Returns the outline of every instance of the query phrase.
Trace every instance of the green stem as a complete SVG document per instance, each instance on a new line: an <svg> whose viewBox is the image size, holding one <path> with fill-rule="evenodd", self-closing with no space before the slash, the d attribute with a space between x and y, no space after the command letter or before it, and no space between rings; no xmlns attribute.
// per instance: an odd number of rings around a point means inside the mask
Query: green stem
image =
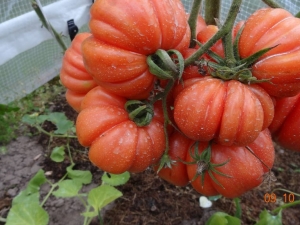
<svg viewBox="0 0 300 225"><path fill-rule="evenodd" d="M75 165L75 164L73 160L70 148L69 142L69 138L67 138L67 146L68 154L70 159L71 165Z"/></svg>
<svg viewBox="0 0 300 225"><path fill-rule="evenodd" d="M38 129L38 131L43 133L51 137L66 138L77 138L77 136L69 135L58 135L48 132L41 127L37 125L34 126Z"/></svg>
<svg viewBox="0 0 300 225"><path fill-rule="evenodd" d="M220 11L220 0L205 0L205 20L207 25L216 25L216 19L219 19Z"/></svg>
<svg viewBox="0 0 300 225"><path fill-rule="evenodd" d="M231 32L231 30L230 30L234 23L241 4L242 2L242 0L234 0L229 11L228 16L224 24L220 30L200 48L195 53L185 60L185 64L184 62L185 67L193 63L194 62L201 56L211 48L220 38L224 37L227 33Z"/></svg>
<svg viewBox="0 0 300 225"><path fill-rule="evenodd" d="M278 207L273 210L272 209L272 213L277 214L280 210L285 209L290 207L295 206L300 204L300 200L295 201L290 203L284 204Z"/></svg>
<svg viewBox="0 0 300 225"><path fill-rule="evenodd" d="M62 39L61 35L54 29L50 23L48 23L46 18L38 4L37 5L36 1L31 1L32 5L32 7L36 13L37 15L40 19L43 25L54 37L62 49L63 49L64 53L67 49L66 45L65 44Z"/></svg>
<svg viewBox="0 0 300 225"><path fill-rule="evenodd" d="M188 21L188 23L190 27L191 33L190 48L194 48L196 44L196 42L194 41L196 38L197 33L196 32L197 24L197 20L201 6L202 0L194 0L193 4Z"/></svg>
<svg viewBox="0 0 300 225"><path fill-rule="evenodd" d="M233 49L232 35L230 31L223 39L223 44L224 48L225 58L226 65L230 68L231 68L235 67L236 63L236 61Z"/></svg>
<svg viewBox="0 0 300 225"><path fill-rule="evenodd" d="M164 131L165 135L166 147L164 153L165 154L167 155L169 150L169 138L167 128L170 123L170 121L168 113L167 99L168 95L173 87L175 83L176 79L172 80L169 80L165 88L164 92L164 96L162 98L162 104L164 120Z"/></svg>
<svg viewBox="0 0 300 225"><path fill-rule="evenodd" d="M262 0L263 2L272 8L283 8L280 4L273 0Z"/></svg>
<svg viewBox="0 0 300 225"><path fill-rule="evenodd" d="M43 207L43 206L51 195L54 190L58 185L58 183L59 183L64 180L67 176L67 174L65 174L58 182L53 184L51 183L50 182L51 188L43 200L40 206Z"/></svg>
<svg viewBox="0 0 300 225"><path fill-rule="evenodd" d="M300 18L300 13L299 11L296 15L295 13L295 17L297 18Z"/></svg>
<svg viewBox="0 0 300 225"><path fill-rule="evenodd" d="M234 215L236 217L240 219L241 219L242 215L241 205L240 202L241 202L240 198L236 198L238 197L234 198L234 200L236 207L236 211Z"/></svg>

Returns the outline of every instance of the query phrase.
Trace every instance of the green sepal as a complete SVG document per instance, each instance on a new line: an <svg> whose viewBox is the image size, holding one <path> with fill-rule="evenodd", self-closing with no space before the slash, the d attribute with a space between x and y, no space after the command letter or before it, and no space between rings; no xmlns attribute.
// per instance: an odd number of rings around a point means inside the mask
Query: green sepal
<svg viewBox="0 0 300 225"><path fill-rule="evenodd" d="M146 103L142 101L136 100L128 100L125 105L125 109L128 113L129 118L138 126L141 127L146 126L150 124L154 115L154 112L153 105Z"/></svg>

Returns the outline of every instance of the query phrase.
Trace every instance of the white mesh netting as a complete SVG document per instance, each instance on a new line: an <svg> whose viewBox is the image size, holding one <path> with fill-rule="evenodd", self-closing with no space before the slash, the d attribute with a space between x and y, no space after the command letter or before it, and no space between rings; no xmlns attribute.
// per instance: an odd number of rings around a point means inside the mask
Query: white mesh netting
<svg viewBox="0 0 300 225"><path fill-rule="evenodd" d="M0 104L6 104L16 99L23 97L59 74L60 66L61 68L62 50L47 30L41 26L41 23L31 6L31 0L0 0L0 50L1 54L0 61ZM70 43L67 31L67 20L73 19L82 32L88 30L87 24L89 15L89 8L92 4L92 0L82 0L78 1L68 0L40 0L45 14L49 21L58 32L66 35L63 39L68 47ZM260 0L254 0L248 1L244 0L238 16L237 21L243 20L256 10L267 6ZM277 0L284 8L294 14L300 11L300 1L296 0ZM223 0L222 3L220 22L224 22L232 0ZM187 11L190 11L192 0L182 0Z"/></svg>

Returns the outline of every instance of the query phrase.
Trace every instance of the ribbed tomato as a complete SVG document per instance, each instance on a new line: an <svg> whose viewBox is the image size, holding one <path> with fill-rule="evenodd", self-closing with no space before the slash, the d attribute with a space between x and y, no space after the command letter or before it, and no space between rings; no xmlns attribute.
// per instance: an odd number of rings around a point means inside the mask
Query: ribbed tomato
<svg viewBox="0 0 300 225"><path fill-rule="evenodd" d="M151 122L148 126L139 127L129 118L128 113L124 108L125 98L119 97L111 93L99 86L90 91L85 97L82 103L82 110L79 114L76 121L76 130L79 142L84 146L89 147L89 157L92 163L103 170L115 174L119 174L126 171L135 172L140 172L144 170L149 166L159 160L165 149L165 137L163 125L163 118L161 105L155 105L154 116Z"/></svg>
<svg viewBox="0 0 300 225"><path fill-rule="evenodd" d="M270 133L268 129L267 129L259 133L257 138L253 143L249 144L247 148L243 146L239 147L235 146L224 146L213 143L211 145L211 163L215 165L227 162L225 165L217 166L213 168L224 175L220 174L211 170L211 173L215 179L209 174L204 165L199 162L192 164L187 164L187 168L188 176L194 189L205 196L212 196L220 194L225 197L232 198L237 197L254 188L261 184L263 180L263 175L267 173L272 167L274 162L275 154L274 148ZM208 145L208 142L199 142L198 147L199 154L201 154ZM186 160L188 162L196 162L188 152ZM203 167L204 182L202 182L202 177L199 173ZM195 155L195 144L191 152Z"/></svg>
<svg viewBox="0 0 300 225"><path fill-rule="evenodd" d="M121 96L133 99L143 99L148 97L156 78L149 71L146 60L149 55L153 54L159 49L163 49L167 50L172 49L183 50L189 46L190 38L190 30L186 20L186 16L184 8L180 0L155 0L151 1L147 0L138 1L122 0L98 0L92 5L90 13L91 17L89 25L91 30L92 36L83 42L82 48L86 69L94 78L98 84L115 93Z"/></svg>
<svg viewBox="0 0 300 225"><path fill-rule="evenodd" d="M70 46L66 51L63 58L61 71L60 72L60 79L62 83L67 89L66 98L71 107L73 107L77 112L80 111L80 105L81 101L86 93L97 85L91 76L86 70L84 65L83 60L81 49L81 45L84 39L85 39L91 35L90 33L80 33L75 36Z"/></svg>
<svg viewBox="0 0 300 225"><path fill-rule="evenodd" d="M245 58L263 49L273 47L275 47L263 55L255 62L251 68L252 75L260 79L269 79L269 82L265 82L258 84L261 86L271 95L278 97L290 97L295 95L300 92L300 68L299 64L300 52L299 45L300 47L300 19L295 17L286 10L278 8L274 9L270 8L264 8L258 10L249 17L246 22L239 41L239 52L241 57Z"/></svg>
<svg viewBox="0 0 300 225"><path fill-rule="evenodd" d="M300 152L300 97L300 93L298 95L291 97L276 99L274 119L269 127L272 134L273 138L278 144L287 149L296 151Z"/></svg>
<svg viewBox="0 0 300 225"><path fill-rule="evenodd" d="M225 81L207 76L202 78L195 78L187 80L183 83L189 83L176 95L174 106L174 120L181 131L188 137L194 140L205 141L209 141L213 139L220 144L225 145L235 145L244 146L254 141L262 130L266 129L272 121L274 114L274 106L271 97L267 94L265 90L257 85L245 85L235 80Z"/></svg>

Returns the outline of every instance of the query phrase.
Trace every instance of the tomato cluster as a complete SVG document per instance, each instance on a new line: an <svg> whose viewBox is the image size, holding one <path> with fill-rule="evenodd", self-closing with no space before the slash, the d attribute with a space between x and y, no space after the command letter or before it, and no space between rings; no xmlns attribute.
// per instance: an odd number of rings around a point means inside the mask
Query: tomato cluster
<svg viewBox="0 0 300 225"><path fill-rule="evenodd" d="M187 15L180 0L145 0L138 2L127 0L97 0L91 8L90 33L78 34L65 54L61 71L61 80L67 89L66 98L69 104L79 113L76 122L76 129L79 142L84 146L89 147L89 157L92 163L101 169L110 173L118 174L126 171L141 172L153 165L159 176L172 184L179 186L192 185L195 190L207 196L220 194L230 198L236 197L260 185L264 176L270 174L274 162L275 154L272 137L285 147L295 150L299 150L300 122L297 116L300 109L300 67L297 63L300 45L296 27L300 26L300 21L283 9L260 9L246 20L239 23L225 36L211 44L203 54L198 54L219 31L217 26L207 25L200 15L197 19L196 35L197 43L195 47L190 46L193 41ZM231 50L233 58L227 60Z"/></svg>

